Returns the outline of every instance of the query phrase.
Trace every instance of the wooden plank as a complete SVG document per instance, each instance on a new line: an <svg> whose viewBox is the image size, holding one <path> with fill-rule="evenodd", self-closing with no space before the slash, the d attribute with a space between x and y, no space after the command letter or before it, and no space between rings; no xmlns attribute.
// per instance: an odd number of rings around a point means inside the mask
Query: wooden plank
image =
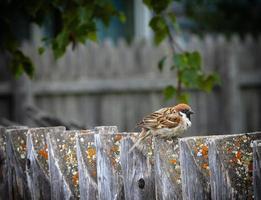
<svg viewBox="0 0 261 200"><path fill-rule="evenodd" d="M261 198L261 140L258 140L253 142L253 177L254 195L254 199L256 200L260 200Z"/></svg>
<svg viewBox="0 0 261 200"><path fill-rule="evenodd" d="M12 89L10 88L12 88L10 83L6 82L1 82L0 87L0 95L10 95L12 93Z"/></svg>
<svg viewBox="0 0 261 200"><path fill-rule="evenodd" d="M98 192L98 199L103 200L113 200L124 199L124 192L122 176L120 162L119 164L120 158L120 143L115 143L118 139L118 138L123 136L122 134L118 134L117 127L111 126L106 126L102 127L95 127L95 142L97 154L97 170Z"/></svg>
<svg viewBox="0 0 261 200"><path fill-rule="evenodd" d="M25 116L26 107L33 104L33 98L31 81L29 79L26 75L23 75L16 80L13 80L12 84L13 100L13 111L12 115L14 116L14 120L19 123L23 124L27 124L27 122Z"/></svg>
<svg viewBox="0 0 261 200"><path fill-rule="evenodd" d="M183 199L189 199L202 200L207 199L205 200L211 199L210 180L210 176L208 156L208 151L209 147L208 143L210 138L214 137L216 136L210 137L188 137L179 139L180 155L180 163L181 171L182 189Z"/></svg>
<svg viewBox="0 0 261 200"><path fill-rule="evenodd" d="M79 199L79 192L78 181L79 177L78 172L78 164L76 154L76 137L77 131L65 131L54 134L47 134L48 156L48 160L50 173L51 189L51 199L59 200L60 199Z"/></svg>
<svg viewBox="0 0 261 200"><path fill-rule="evenodd" d="M244 134L226 135L217 137L210 140L209 145L209 164L211 176L210 175L211 193L211 198L215 200L216 199L251 199L253 196L252 172L253 168L253 151L250 144L254 140L261 139L261 132L256 132L254 133Z"/></svg>
<svg viewBox="0 0 261 200"><path fill-rule="evenodd" d="M171 79L166 79L162 78L155 82L155 79L149 78L143 79L145 78L133 78L131 79L100 79L88 80L88 79L76 81L70 81L62 82L64 81L57 82L59 81L51 82L37 82L34 84L33 91L35 95L48 95L77 94L91 93L94 94L101 93L124 92L131 92L140 91L138 92L147 91L161 91L168 85L175 85L175 80Z"/></svg>
<svg viewBox="0 0 261 200"><path fill-rule="evenodd" d="M6 158L7 160L6 149L6 129L4 128L0 128L0 199L9 199L8 194L8 178L6 175L8 171L8 165Z"/></svg>
<svg viewBox="0 0 261 200"><path fill-rule="evenodd" d="M170 140L166 140L159 138L155 138L154 150L155 154L155 175L156 195L156 199L160 199L165 200L170 199L177 200L182 199L182 188L181 181L180 156L180 152L178 143L177 139Z"/></svg>
<svg viewBox="0 0 261 200"><path fill-rule="evenodd" d="M134 134L128 134L127 138L122 139L121 144L120 160L122 171L123 180L124 184L125 198L127 200L136 199L134 200L149 199L155 199L155 192L154 169L152 165L153 163L151 159L152 157L152 152L150 151L151 154L147 153L150 152L144 153L135 148L130 154L129 151L133 144L133 140L132 138Z"/></svg>
<svg viewBox="0 0 261 200"><path fill-rule="evenodd" d="M65 131L65 127L49 127L47 128L37 128L29 129L27 137L27 157L26 172L29 190L31 195L32 199L48 200L51 199L51 192L50 194L51 186L49 173L48 160L48 151L46 139L46 134L58 134L61 132Z"/></svg>
<svg viewBox="0 0 261 200"><path fill-rule="evenodd" d="M96 149L94 141L94 131L88 130L85 131L82 131L78 134L76 139L77 155L78 165L79 175L79 179L80 199L83 200L94 200L98 199L97 173L96 162Z"/></svg>
<svg viewBox="0 0 261 200"><path fill-rule="evenodd" d="M6 131L7 137L6 149L7 153L8 171L8 175L7 173L8 179L9 199L31 199L28 186L27 187L26 171L25 173L26 167L26 140L28 129L12 129Z"/></svg>
<svg viewBox="0 0 261 200"><path fill-rule="evenodd" d="M254 70L256 71L249 72L245 72L241 74L240 73L238 78L239 80L240 87L244 88L255 87L259 87L261 84L261 70Z"/></svg>

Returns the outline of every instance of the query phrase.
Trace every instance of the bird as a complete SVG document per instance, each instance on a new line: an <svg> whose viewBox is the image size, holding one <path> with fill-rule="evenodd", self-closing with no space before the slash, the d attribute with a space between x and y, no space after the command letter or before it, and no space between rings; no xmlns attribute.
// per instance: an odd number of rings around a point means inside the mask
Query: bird
<svg viewBox="0 0 261 200"><path fill-rule="evenodd" d="M189 105L184 103L181 103L174 106L162 108L144 117L141 122L139 122L136 126L142 128L141 132L138 136L134 144L130 149L129 152L132 152L135 147L136 147L142 143L146 138L154 136L166 139L176 138L180 136L192 125L191 120L191 114L194 114L194 112Z"/></svg>

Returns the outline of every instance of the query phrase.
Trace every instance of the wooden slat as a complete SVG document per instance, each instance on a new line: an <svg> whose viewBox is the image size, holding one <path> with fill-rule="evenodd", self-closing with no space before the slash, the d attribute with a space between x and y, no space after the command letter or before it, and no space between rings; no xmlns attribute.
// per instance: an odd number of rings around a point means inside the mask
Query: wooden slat
<svg viewBox="0 0 261 200"><path fill-rule="evenodd" d="M124 184L125 198L127 200L136 199L134 200L151 199L155 199L155 192L154 169L152 165L153 164L151 159L153 155L147 153L145 154L136 148L129 154L129 151L133 144L132 137L133 134L128 134L128 137L124 138L121 142L120 162L121 164L123 180Z"/></svg>
<svg viewBox="0 0 261 200"><path fill-rule="evenodd" d="M83 200L87 199L90 200L94 200L98 199L98 193L97 178L96 157L96 149L94 141L94 131L88 131L90 130L86 131L81 131L77 136L76 142L77 152L78 167L79 173L79 179L80 199Z"/></svg>
<svg viewBox="0 0 261 200"><path fill-rule="evenodd" d="M120 143L115 143L115 140L118 140L118 138L123 136L122 134L118 134L117 127L106 127L95 127L95 142L97 153L97 170L98 192L98 199L103 200L116 200L124 198L124 192L122 176L121 167L119 162L120 160Z"/></svg>
<svg viewBox="0 0 261 200"><path fill-rule="evenodd" d="M256 200L260 200L261 198L261 140L258 140L253 142L253 177L254 195L254 199Z"/></svg>
<svg viewBox="0 0 261 200"><path fill-rule="evenodd" d="M7 174L8 170L6 150L6 129L4 128L0 128L0 199L8 199L8 178Z"/></svg>
<svg viewBox="0 0 261 200"><path fill-rule="evenodd" d="M7 147L6 149L7 153L8 169L8 175L7 173L8 179L9 199L31 199L28 186L27 184L26 171L25 173L26 167L26 148L27 148L26 144L26 140L28 129L12 129L6 131L7 135L7 144L6 142Z"/></svg>
<svg viewBox="0 0 261 200"><path fill-rule="evenodd" d="M64 127L49 127L47 128L37 128L29 129L27 137L27 157L26 172L29 190L31 195L32 199L36 199L47 200L51 199L51 192L50 194L51 186L49 173L48 160L48 150L46 140L46 134L57 134L66 130Z"/></svg>
<svg viewBox="0 0 261 200"><path fill-rule="evenodd" d="M76 156L76 135L77 131L65 131L54 134L47 134L48 154L48 158L50 174L51 188L51 199L59 200L60 199L79 199L79 192L78 181L79 177L78 172L78 164Z"/></svg>
<svg viewBox="0 0 261 200"><path fill-rule="evenodd" d="M179 147L177 139L171 140L166 140L158 138L156 138L155 141L155 145L154 149L155 155L155 179L156 191L157 199L161 199L165 200L170 199L177 200L182 199L181 173L180 165L180 161L179 157L180 153Z"/></svg>
<svg viewBox="0 0 261 200"><path fill-rule="evenodd" d="M251 141L261 139L261 132L257 132L245 135L247 134L226 135L211 139L209 143L209 164L211 176L210 175L211 191L211 195L212 199L245 199L252 198L253 194L252 174L253 166L253 152L251 146Z"/></svg>
<svg viewBox="0 0 261 200"><path fill-rule="evenodd" d="M57 82L59 81L53 82L37 82L34 84L33 91L35 95L50 95L73 94L77 94L90 93L94 94L101 93L128 92L143 91L160 91L168 85L174 85L176 80L170 79L161 79L156 82L152 79L146 78L148 79L140 78L141 79L135 78L131 79L109 79L105 80L103 79L87 80L71 81L63 82L65 81Z"/></svg>
<svg viewBox="0 0 261 200"><path fill-rule="evenodd" d="M180 161L181 171L182 187L183 199L207 200L211 198L210 181L210 176L208 156L208 152L209 146L208 144L210 137L187 137L179 140L180 152Z"/></svg>

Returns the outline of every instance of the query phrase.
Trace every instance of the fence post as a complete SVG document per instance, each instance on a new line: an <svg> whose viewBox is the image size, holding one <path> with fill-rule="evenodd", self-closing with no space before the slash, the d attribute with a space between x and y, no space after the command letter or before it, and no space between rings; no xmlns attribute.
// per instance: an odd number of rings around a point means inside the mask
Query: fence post
<svg viewBox="0 0 261 200"><path fill-rule="evenodd" d="M209 143L209 162L210 172L211 196L213 200L220 199L244 199L253 198L252 169L253 171L253 151L250 144L254 140L261 139L261 132L257 132L255 133L243 134L227 135L219 136L211 139Z"/></svg>
<svg viewBox="0 0 261 200"><path fill-rule="evenodd" d="M207 137L201 136L203 137L187 137L179 139L180 153L180 159L182 183L182 189L183 199L207 200L211 199L210 182L210 176L208 156L208 151L209 147L208 142L211 137Z"/></svg>
<svg viewBox="0 0 261 200"><path fill-rule="evenodd" d="M170 199L177 200L182 199L181 173L180 166L180 159L179 157L180 151L178 143L178 139L165 140L160 138L155 138L154 150L155 162L155 175L156 195L157 199Z"/></svg>
<svg viewBox="0 0 261 200"><path fill-rule="evenodd" d="M27 154L26 171L27 179L29 190L31 194L32 199L36 199L47 200L51 199L51 192L50 194L51 187L49 171L48 162L48 151L46 139L46 134L50 133L51 134L55 134L66 130L64 127L49 127L47 128L35 128L29 129L27 136Z"/></svg>
<svg viewBox="0 0 261 200"><path fill-rule="evenodd" d="M62 199L70 199L79 198L78 175L78 164L76 154L76 137L77 131L64 131L54 134L47 134L48 156L48 160L50 173L51 189L51 199L57 200Z"/></svg>
<svg viewBox="0 0 261 200"><path fill-rule="evenodd" d="M113 200L124 199L124 194L123 181L121 175L121 167L119 162L120 158L120 143L113 143L119 137L123 134L118 134L117 127L111 126L104 126L102 127L95 127L95 142L97 153L97 170L98 192L98 199L103 200Z"/></svg>
<svg viewBox="0 0 261 200"><path fill-rule="evenodd" d="M12 129L6 131L7 138L6 149L7 154L8 172L8 179L9 199L13 200L14 199L31 199L27 183L26 175L25 171L26 167L26 136L27 138L28 129Z"/></svg>
<svg viewBox="0 0 261 200"><path fill-rule="evenodd" d="M83 200L94 200L98 199L97 177L96 160L96 149L94 141L94 131L88 131L90 130L86 131L81 131L77 136L76 141L77 157L78 163L79 179L80 199Z"/></svg>
<svg viewBox="0 0 261 200"><path fill-rule="evenodd" d="M127 200L136 199L134 200L151 199L155 199L155 180L154 174L155 176L153 165L151 158L152 156L151 151L147 151L146 153L139 151L136 147L131 153L129 151L133 144L132 137L135 134L129 133L126 138L121 141L120 164L121 162L122 171L125 193L125 199Z"/></svg>
<svg viewBox="0 0 261 200"><path fill-rule="evenodd" d="M253 179L254 195L254 199L256 200L260 200L261 198L261 140L258 140L253 142Z"/></svg>
<svg viewBox="0 0 261 200"><path fill-rule="evenodd" d="M0 128L0 199L9 199L8 194L8 178L6 175L8 171L7 159L6 150L6 129L4 128Z"/></svg>

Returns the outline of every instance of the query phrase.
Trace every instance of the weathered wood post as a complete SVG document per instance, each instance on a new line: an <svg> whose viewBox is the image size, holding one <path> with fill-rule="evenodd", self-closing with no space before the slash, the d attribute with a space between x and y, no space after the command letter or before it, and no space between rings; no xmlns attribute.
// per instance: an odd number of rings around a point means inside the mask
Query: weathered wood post
<svg viewBox="0 0 261 200"><path fill-rule="evenodd" d="M28 131L28 129L12 129L6 131L7 139L6 148L7 152L8 174L7 173L8 179L8 185L9 199L31 199L26 177L26 147L27 149L26 143L26 139Z"/></svg>
<svg viewBox="0 0 261 200"><path fill-rule="evenodd" d="M83 200L94 200L98 199L97 173L96 162L96 148L94 140L94 134L95 134L93 130L87 130L85 131L80 131L76 139L77 157L78 163L79 177L80 199Z"/></svg>
<svg viewBox="0 0 261 200"><path fill-rule="evenodd" d="M148 147L144 147L148 151L139 151L136 147L131 153L129 151L133 144L132 137L135 135L131 133L127 134L126 132L126 137L121 142L120 162L121 164L123 180L124 184L125 198L126 200L130 200L135 199L135 200L148 199L155 199L155 191L154 170L152 160L152 151Z"/></svg>
<svg viewBox="0 0 261 200"><path fill-rule="evenodd" d="M261 140L258 140L253 142L253 177L254 195L254 199L256 200L260 200L261 198Z"/></svg>
<svg viewBox="0 0 261 200"><path fill-rule="evenodd" d="M187 137L179 139L180 151L180 163L181 169L182 189L183 199L206 200L211 199L210 178L208 155L209 144L208 143L211 137L207 137L201 136L203 137Z"/></svg>
<svg viewBox="0 0 261 200"><path fill-rule="evenodd" d="M8 178L7 173L8 171L6 150L6 129L4 128L0 128L0 199L9 199L8 194Z"/></svg>
<svg viewBox="0 0 261 200"><path fill-rule="evenodd" d="M117 200L124 199L124 190L122 176L121 167L119 162L120 158L120 140L123 135L118 133L116 126L103 126L95 128L95 142L97 154L97 170L98 192L98 199L103 200Z"/></svg>
<svg viewBox="0 0 261 200"><path fill-rule="evenodd" d="M180 166L179 150L178 139L169 140L165 140L160 138L155 138L155 144L154 149L155 155L155 179L156 191L157 199L161 199L165 200L170 199L176 200L177 199L182 199L181 173Z"/></svg>
<svg viewBox="0 0 261 200"><path fill-rule="evenodd" d="M229 135L225 135L214 138L211 139L209 143L209 165L210 169L211 197L213 200L220 199L248 199L253 197L253 185L252 181L253 161L253 151L251 147L251 141L261 139L261 132L255 132L257 133L241 134Z"/></svg>
<svg viewBox="0 0 261 200"><path fill-rule="evenodd" d="M47 128L35 128L29 129L27 136L27 153L26 172L28 185L29 189L32 199L43 200L47 200L51 199L51 192L50 194L51 187L49 171L48 160L48 151L46 139L46 134L54 134L65 131L65 127L49 127Z"/></svg>
<svg viewBox="0 0 261 200"><path fill-rule="evenodd" d="M76 154L76 135L79 131L62 131L55 134L47 134L48 158L49 168L50 172L51 190L51 199L57 200L64 199L79 199L79 190L78 181L79 177L78 172L78 164Z"/></svg>

